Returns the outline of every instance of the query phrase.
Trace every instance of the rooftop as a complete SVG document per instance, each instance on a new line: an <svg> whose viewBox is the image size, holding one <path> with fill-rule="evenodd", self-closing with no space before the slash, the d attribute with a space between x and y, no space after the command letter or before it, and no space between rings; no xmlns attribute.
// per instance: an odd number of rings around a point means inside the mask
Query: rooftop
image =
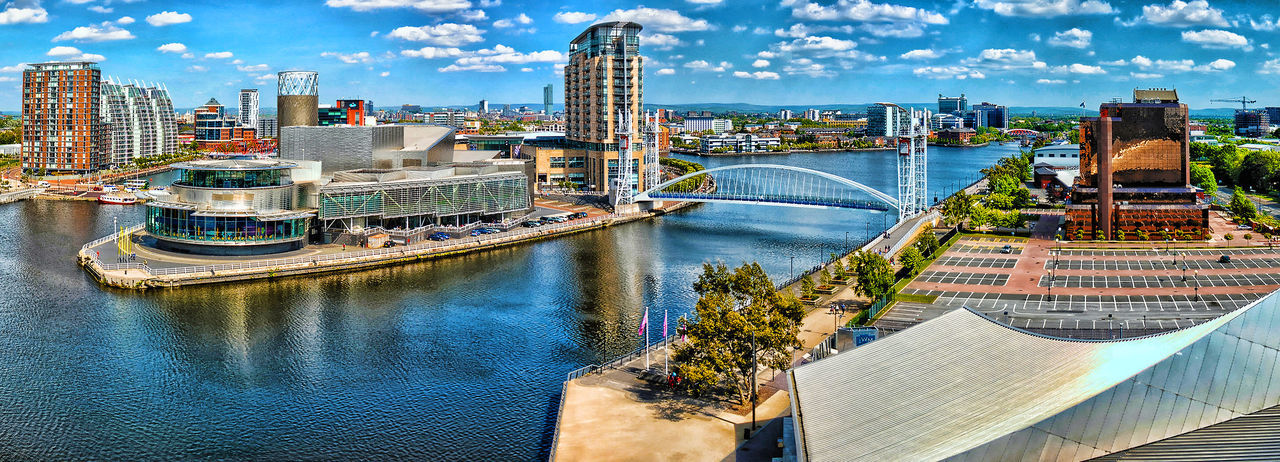
<svg viewBox="0 0 1280 462"><path fill-rule="evenodd" d="M174 168L187 170L275 170L290 169L297 166L296 163L274 160L223 159L225 160L201 160L182 162L176 163L172 165Z"/></svg>

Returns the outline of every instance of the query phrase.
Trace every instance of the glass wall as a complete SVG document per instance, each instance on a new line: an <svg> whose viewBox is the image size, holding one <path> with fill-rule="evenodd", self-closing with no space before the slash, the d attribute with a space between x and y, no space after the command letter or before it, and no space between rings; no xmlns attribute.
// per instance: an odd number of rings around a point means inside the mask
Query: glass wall
<svg viewBox="0 0 1280 462"><path fill-rule="evenodd" d="M222 189L268 187L288 184L289 178L286 169L254 170L193 170L183 169L178 183L185 186Z"/></svg>
<svg viewBox="0 0 1280 462"><path fill-rule="evenodd" d="M155 236L196 241L227 241L260 242L287 240L306 237L309 225L309 218L299 218L271 221L261 221L256 217L236 216L221 217L199 216L191 216L195 211L148 206L146 226L147 232Z"/></svg>

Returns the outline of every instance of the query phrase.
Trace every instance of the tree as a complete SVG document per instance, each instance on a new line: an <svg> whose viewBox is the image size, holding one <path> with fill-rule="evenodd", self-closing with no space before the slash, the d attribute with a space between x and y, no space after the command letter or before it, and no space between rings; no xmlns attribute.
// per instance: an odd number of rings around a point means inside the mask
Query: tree
<svg viewBox="0 0 1280 462"><path fill-rule="evenodd" d="M833 253L831 256L833 261L832 267L834 279L845 280L848 275L842 258Z"/></svg>
<svg viewBox="0 0 1280 462"><path fill-rule="evenodd" d="M1246 188L1261 192L1270 191L1276 189L1276 183L1280 176L1280 152L1268 151L1256 151L1248 152L1241 161L1237 185Z"/></svg>
<svg viewBox="0 0 1280 462"><path fill-rule="evenodd" d="M1234 239L1234 238L1233 234L1229 233L1225 233L1223 237L1228 243Z"/></svg>
<svg viewBox="0 0 1280 462"><path fill-rule="evenodd" d="M819 274L820 278L819 280L821 284L825 286L830 285L831 281L831 275L827 268L823 267Z"/></svg>
<svg viewBox="0 0 1280 462"><path fill-rule="evenodd" d="M1099 229L1095 231L1097 241L1098 240L1104 240L1107 238L1106 237L1104 233L1101 229Z"/></svg>
<svg viewBox="0 0 1280 462"><path fill-rule="evenodd" d="M992 194L1011 194L1014 190L1019 189L1020 185L1017 179L1008 175L1001 174L992 176L989 180L989 189Z"/></svg>
<svg viewBox="0 0 1280 462"><path fill-rule="evenodd" d="M1146 230L1139 229L1136 233L1137 239L1141 241L1146 241L1150 240L1150 235Z"/></svg>
<svg viewBox="0 0 1280 462"><path fill-rule="evenodd" d="M899 257L899 260L903 268L906 272L907 277L912 277L919 273L924 264L924 258L915 246L906 248Z"/></svg>
<svg viewBox="0 0 1280 462"><path fill-rule="evenodd" d="M932 229L928 229L916 240L915 245L922 256L927 257L932 256L935 251L940 247L940 244Z"/></svg>
<svg viewBox="0 0 1280 462"><path fill-rule="evenodd" d="M1256 208L1252 201L1248 199L1241 188L1238 186L1234 188L1232 197L1229 206L1231 213L1239 219L1250 220L1254 219L1257 213Z"/></svg>
<svg viewBox="0 0 1280 462"><path fill-rule="evenodd" d="M941 208L941 212L945 221L949 224L955 224L960 223L970 217L974 204L974 197L961 190L944 200Z"/></svg>
<svg viewBox="0 0 1280 462"><path fill-rule="evenodd" d="M1122 240L1120 241L1126 240L1126 232L1123 230L1117 230L1115 234L1117 240Z"/></svg>
<svg viewBox="0 0 1280 462"><path fill-rule="evenodd" d="M812 279L809 275L806 275L801 278L801 297L807 299L811 299L816 297L815 291L816 287Z"/></svg>
<svg viewBox="0 0 1280 462"><path fill-rule="evenodd" d="M673 356L674 368L695 395L731 391L743 404L751 399L753 356L765 367L784 370L790 366L790 350L798 344L797 333L804 311L800 302L793 297L776 291L771 281L757 263L745 264L731 272L722 262L714 266L705 263L703 273L693 285L699 295L693 320L681 317L679 323L689 340L677 346ZM753 333L755 349L752 350Z"/></svg>
<svg viewBox="0 0 1280 462"><path fill-rule="evenodd" d="M1084 230L1081 228L1077 228L1075 234L1075 240L1083 240L1084 238Z"/></svg>
<svg viewBox="0 0 1280 462"><path fill-rule="evenodd" d="M888 293L894 284L893 270L887 259L878 254L865 251L861 251L855 254L852 266L854 274L857 278L855 293L873 300L879 299Z"/></svg>
<svg viewBox="0 0 1280 462"><path fill-rule="evenodd" d="M1212 169L1205 164L1192 164L1190 174L1192 184L1203 189L1208 194L1212 194L1218 190L1217 182Z"/></svg>

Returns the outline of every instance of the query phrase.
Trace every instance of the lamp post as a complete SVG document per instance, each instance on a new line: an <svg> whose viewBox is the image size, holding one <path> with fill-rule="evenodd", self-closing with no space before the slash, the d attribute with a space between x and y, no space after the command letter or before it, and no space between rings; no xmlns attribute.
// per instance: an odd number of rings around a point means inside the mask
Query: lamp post
<svg viewBox="0 0 1280 462"><path fill-rule="evenodd" d="M844 313L844 307L839 305L832 304L829 308L828 313L833 316L833 334L837 331L839 326L839 322L842 318Z"/></svg>
<svg viewBox="0 0 1280 462"><path fill-rule="evenodd" d="M1198 270L1194 270L1193 273L1193 277L1195 284L1195 300L1199 301L1198 291L1200 283L1199 284L1198 275Z"/></svg>
<svg viewBox="0 0 1280 462"><path fill-rule="evenodd" d="M845 242L844 251L847 253L849 251L849 247L848 240L849 233L847 230L845 233Z"/></svg>
<svg viewBox="0 0 1280 462"><path fill-rule="evenodd" d="M794 280L794 256L790 256L790 263L791 271L790 269L791 280Z"/></svg>
<svg viewBox="0 0 1280 462"><path fill-rule="evenodd" d="M753 437L756 427L756 403L758 398L757 391L758 382L757 373L756 340L754 329L753 328L751 335L752 367L752 421L751 432Z"/></svg>

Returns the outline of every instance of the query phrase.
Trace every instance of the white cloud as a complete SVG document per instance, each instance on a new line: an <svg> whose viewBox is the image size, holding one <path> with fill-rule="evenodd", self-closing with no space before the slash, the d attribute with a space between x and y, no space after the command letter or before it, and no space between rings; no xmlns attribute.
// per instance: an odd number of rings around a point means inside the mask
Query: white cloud
<svg viewBox="0 0 1280 462"><path fill-rule="evenodd" d="M760 58L769 59L777 58L777 54L771 51L764 51L758 52L756 56Z"/></svg>
<svg viewBox="0 0 1280 462"><path fill-rule="evenodd" d="M157 47L157 50L164 53L186 53L188 50L184 44L180 43L167 43Z"/></svg>
<svg viewBox="0 0 1280 462"><path fill-rule="evenodd" d="M465 71L484 72L504 72L506 71L505 67L499 65L485 64L464 65L452 64L451 65L439 68L438 69L439 72L461 72Z"/></svg>
<svg viewBox="0 0 1280 462"><path fill-rule="evenodd" d="M225 59L233 57L233 53L229 51L223 51L221 52L214 52L206 53L203 57L210 59Z"/></svg>
<svg viewBox="0 0 1280 462"><path fill-rule="evenodd" d="M374 62L374 60L370 53L365 51L353 53L325 52L321 53L321 57L329 57L336 58L347 64L359 64L364 63L366 64Z"/></svg>
<svg viewBox="0 0 1280 462"><path fill-rule="evenodd" d="M187 52L189 53L184 53L180 56L184 59L190 59L194 58L194 54Z"/></svg>
<svg viewBox="0 0 1280 462"><path fill-rule="evenodd" d="M817 63L809 63L807 64L796 61L783 67L783 72L792 75L804 75L816 78L822 77L829 78L837 76L836 72L827 69L823 64Z"/></svg>
<svg viewBox="0 0 1280 462"><path fill-rule="evenodd" d="M827 26L823 25L813 26L802 23L792 24L788 29L775 29L773 34L779 37L796 38L804 38L819 33L836 31L848 34L854 33L855 29L852 25L832 26Z"/></svg>
<svg viewBox="0 0 1280 462"><path fill-rule="evenodd" d="M1224 71L1229 70L1235 67L1236 63L1230 60L1224 59L1217 59L1206 65L1197 66L1195 70L1201 72Z"/></svg>
<svg viewBox="0 0 1280 462"><path fill-rule="evenodd" d="M57 46L50 49L45 55L59 57L66 56L70 56L82 54L81 50L77 48L68 46Z"/></svg>
<svg viewBox="0 0 1280 462"><path fill-rule="evenodd" d="M694 19L684 16L675 10L640 7L633 9L628 10L618 9L613 11L603 18L604 21L630 21L640 23L646 28L661 32L676 32L705 31L713 28L706 19Z"/></svg>
<svg viewBox="0 0 1280 462"><path fill-rule="evenodd" d="M105 14L111 13L115 10L112 8L100 5L94 5L89 7L88 6L88 10L94 12Z"/></svg>
<svg viewBox="0 0 1280 462"><path fill-rule="evenodd" d="M597 15L589 13L579 12L558 12L553 17L553 21L566 24L577 24L592 21L596 19Z"/></svg>
<svg viewBox="0 0 1280 462"><path fill-rule="evenodd" d="M778 80L780 77L778 73L767 71L746 72L744 71L737 71L733 72L733 77L739 78L761 80Z"/></svg>
<svg viewBox="0 0 1280 462"><path fill-rule="evenodd" d="M804 0L785 0L782 5L792 7L792 16L802 19L828 21L845 20L860 22L883 23L915 23L937 25L944 25L949 23L948 19L941 14L919 8L885 3L874 3L868 0L838 0L834 5L826 6Z"/></svg>
<svg viewBox="0 0 1280 462"><path fill-rule="evenodd" d="M385 72L381 72L380 75L382 77L387 77L391 74L390 73L389 71L383 71Z"/></svg>
<svg viewBox="0 0 1280 462"><path fill-rule="evenodd" d="M187 68L188 73L189 72L205 72L208 70L206 67L198 65L192 65Z"/></svg>
<svg viewBox="0 0 1280 462"><path fill-rule="evenodd" d="M464 21L471 22L484 20L488 18L487 14L484 10L480 10L465 10L458 13L459 18Z"/></svg>
<svg viewBox="0 0 1280 462"><path fill-rule="evenodd" d="M1252 48L1249 43L1249 40L1243 36L1226 30L1208 29L1199 31L1184 31L1181 33L1182 41L1197 44L1204 48L1211 49L1236 48L1241 48L1249 52Z"/></svg>
<svg viewBox="0 0 1280 462"><path fill-rule="evenodd" d="M1140 67L1150 67L1154 63L1150 59L1145 57L1141 55L1138 55L1129 61L1132 63Z"/></svg>
<svg viewBox="0 0 1280 462"><path fill-rule="evenodd" d="M1105 70L1099 66L1086 65L1078 63L1074 63L1066 66L1058 66L1052 69L1055 72L1063 72L1075 74L1095 75L1102 74L1106 74Z"/></svg>
<svg viewBox="0 0 1280 462"><path fill-rule="evenodd" d="M500 44L496 44L493 49L481 49L470 55L462 57L456 60L455 65L463 67L498 64L523 64L541 62L558 63L567 61L567 55L555 50L548 50L525 53L516 51L511 47Z"/></svg>
<svg viewBox="0 0 1280 462"><path fill-rule="evenodd" d="M528 25L534 22L530 17L523 13L522 13L514 19L516 22L523 25Z"/></svg>
<svg viewBox="0 0 1280 462"><path fill-rule="evenodd" d="M1055 46L1069 47L1082 49L1087 48L1091 45L1092 31L1075 28L1064 31L1055 33L1053 37L1048 40L1049 44Z"/></svg>
<svg viewBox="0 0 1280 462"><path fill-rule="evenodd" d="M671 50L673 47L686 45L679 38L668 34L655 33L651 34L642 34L640 37L641 46L647 49L662 50L662 51Z"/></svg>
<svg viewBox="0 0 1280 462"><path fill-rule="evenodd" d="M1131 77L1141 79L1160 79L1164 77L1164 74L1155 73L1135 72L1131 72L1130 75Z"/></svg>
<svg viewBox="0 0 1280 462"><path fill-rule="evenodd" d="M689 3L707 6L717 5L723 2L723 0L685 0Z"/></svg>
<svg viewBox="0 0 1280 462"><path fill-rule="evenodd" d="M770 66L770 61L763 59L756 59L751 65L756 68L761 68Z"/></svg>
<svg viewBox="0 0 1280 462"><path fill-rule="evenodd" d="M673 75L675 74L675 70L671 68L664 68L656 71L655 75Z"/></svg>
<svg viewBox="0 0 1280 462"><path fill-rule="evenodd" d="M26 68L27 64L25 63L20 63L15 65L9 66L4 66L0 67L0 73L11 73L22 72Z"/></svg>
<svg viewBox="0 0 1280 462"><path fill-rule="evenodd" d="M683 67L696 71L700 71L723 72L728 69L732 68L732 64L722 60L718 65L714 65L704 60L694 60L684 64Z"/></svg>
<svg viewBox="0 0 1280 462"><path fill-rule="evenodd" d="M123 40L127 40L136 38L132 33L125 29L117 27L109 22L105 22L98 25L83 26L77 27L70 31L64 32L55 37L53 41L61 41L70 40L78 42L97 42Z"/></svg>
<svg viewBox="0 0 1280 462"><path fill-rule="evenodd" d="M124 16L120 18L116 21L116 23L122 25L127 25L131 24L135 22L135 19L129 16Z"/></svg>
<svg viewBox="0 0 1280 462"><path fill-rule="evenodd" d="M57 58L62 61L90 61L99 62L107 59L103 56L98 54L84 53L80 50L74 47L64 46L56 46L49 50L46 55Z"/></svg>
<svg viewBox="0 0 1280 462"><path fill-rule="evenodd" d="M912 24L869 24L862 26L862 30L878 37L907 38L914 38L924 35L924 29L918 24L910 23Z"/></svg>
<svg viewBox="0 0 1280 462"><path fill-rule="evenodd" d="M1167 6L1156 4L1144 6L1142 15L1126 25L1130 25L1142 22L1153 25L1173 27L1205 26L1230 27L1229 22L1224 18L1222 10L1210 7L1206 0L1195 0L1188 2L1180 0L1174 0Z"/></svg>
<svg viewBox="0 0 1280 462"><path fill-rule="evenodd" d="M458 46L484 41L482 35L484 31L468 24L443 23L435 26L423 26L417 27L405 26L397 28L390 32L388 36L410 41L424 42L446 46Z"/></svg>
<svg viewBox="0 0 1280 462"><path fill-rule="evenodd" d="M503 19L495 21L491 24L497 28L509 28L515 25L513 21L508 19Z"/></svg>
<svg viewBox="0 0 1280 462"><path fill-rule="evenodd" d="M1280 19L1274 19L1269 13L1256 20L1250 16L1247 18L1251 28L1256 31L1274 31L1280 28Z"/></svg>
<svg viewBox="0 0 1280 462"><path fill-rule="evenodd" d="M1226 71L1234 68L1237 64L1231 60L1223 59L1218 59L1203 65L1197 66L1194 61L1190 59L1172 60L1166 60L1160 59L1154 60L1138 55L1131 59L1130 62L1144 71L1149 70L1157 70L1167 72L1187 72L1192 71L1206 73Z"/></svg>
<svg viewBox="0 0 1280 462"><path fill-rule="evenodd" d="M1122 66L1128 63L1125 59L1116 59L1118 60L1100 62L1099 64L1103 66Z"/></svg>
<svg viewBox="0 0 1280 462"><path fill-rule="evenodd" d="M37 2L29 5L21 6L25 4L21 2L8 2L4 10L0 11L0 25L18 24L25 23L44 23L48 22L48 18L47 11L40 7Z"/></svg>
<svg viewBox="0 0 1280 462"><path fill-rule="evenodd" d="M943 56L944 53L931 49L917 49L906 52L900 55L900 58L904 59L915 60L934 59Z"/></svg>
<svg viewBox="0 0 1280 462"><path fill-rule="evenodd" d="M1038 79L1035 83L1042 84L1051 84L1049 85L1065 84L1066 82L1065 80L1057 79Z"/></svg>
<svg viewBox="0 0 1280 462"><path fill-rule="evenodd" d="M401 50L400 55L408 57L414 57L426 59L449 58L454 58L464 56L465 52L458 48L430 47L424 47L417 50Z"/></svg>
<svg viewBox="0 0 1280 462"><path fill-rule="evenodd" d="M974 66L1001 70L1022 69L1043 69L1047 67L1046 63L1038 60L1034 51L1028 50L1006 49L984 49L977 57L966 59L963 64Z"/></svg>
<svg viewBox="0 0 1280 462"><path fill-rule="evenodd" d="M1036 42L1040 42L1042 38L1038 33L1030 33L1028 37L1033 41Z"/></svg>
<svg viewBox="0 0 1280 462"><path fill-rule="evenodd" d="M521 72L533 72L534 69L533 68L525 67L520 69Z"/></svg>
<svg viewBox="0 0 1280 462"><path fill-rule="evenodd" d="M950 66L928 66L914 69L913 74L917 76L933 79L956 79L961 80L970 78L977 79L983 79L987 76L979 70L960 65L954 65Z"/></svg>
<svg viewBox="0 0 1280 462"><path fill-rule="evenodd" d="M732 29L732 31L736 33L740 33L745 31L748 29L747 26L743 25L735 25Z"/></svg>
<svg viewBox="0 0 1280 462"><path fill-rule="evenodd" d="M1269 60L1260 65L1256 73L1263 74L1280 74L1280 58Z"/></svg>
<svg viewBox="0 0 1280 462"><path fill-rule="evenodd" d="M237 66L237 70L243 72L255 73L268 71L271 68L266 64L257 64L259 65Z"/></svg>
<svg viewBox="0 0 1280 462"><path fill-rule="evenodd" d="M977 0L976 5L980 8L990 10L1002 16L1029 17L1044 18L1068 15L1111 14L1117 11L1108 2L1100 0Z"/></svg>
<svg viewBox="0 0 1280 462"><path fill-rule="evenodd" d="M146 17L146 22L151 25L156 27L192 22L192 17L190 14L174 12L175 11L163 11L160 13L154 14Z"/></svg>
<svg viewBox="0 0 1280 462"><path fill-rule="evenodd" d="M480 6L486 8L500 6L502 2L499 0L480 0L479 2Z"/></svg>
<svg viewBox="0 0 1280 462"><path fill-rule="evenodd" d="M364 12L392 8L414 8L424 12L433 13L450 12L468 9L473 5L467 0L328 0L324 3L330 7L340 8L346 7L356 11Z"/></svg>

